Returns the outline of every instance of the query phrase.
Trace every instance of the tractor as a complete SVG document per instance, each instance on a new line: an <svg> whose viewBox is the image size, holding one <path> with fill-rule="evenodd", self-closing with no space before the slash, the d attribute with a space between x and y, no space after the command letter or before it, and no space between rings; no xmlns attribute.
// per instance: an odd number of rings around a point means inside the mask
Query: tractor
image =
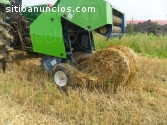
<svg viewBox="0 0 167 125"><path fill-rule="evenodd" d="M10 52L17 51L24 51L28 54L37 54L41 56L41 66L44 71L48 72L52 72L52 76L56 85L62 88L72 85L71 81L75 82L76 70L73 70L76 66L91 59L94 55L95 46L94 41L94 37L93 33L97 33L107 38L106 40L113 37L121 38L124 35L126 26L125 13L116 8L109 3L103 0L58 0L54 5L47 4L28 6L22 9L18 9L22 7L22 0L0 0L0 35L1 39L0 44L0 61L2 64L2 69L5 73L6 68L6 64L11 61ZM81 71L88 66L86 64L86 67L82 67Z"/></svg>

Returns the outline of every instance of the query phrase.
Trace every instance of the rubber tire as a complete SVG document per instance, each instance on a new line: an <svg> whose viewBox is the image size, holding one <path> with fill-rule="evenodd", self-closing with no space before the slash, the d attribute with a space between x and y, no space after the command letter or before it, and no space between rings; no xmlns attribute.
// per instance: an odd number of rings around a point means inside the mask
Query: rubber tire
<svg viewBox="0 0 167 125"><path fill-rule="evenodd" d="M11 57L9 55L9 49L13 49L11 48L10 47L10 42L14 41L13 40L13 38L10 34L9 31L11 27L10 26L8 23L4 22L5 20L5 14L1 12L0 13L0 23L1 21L0 28L0 46L1 44L0 49L0 58L1 56L0 62L2 65L2 69L5 73L6 67L8 62L11 62Z"/></svg>
<svg viewBox="0 0 167 125"><path fill-rule="evenodd" d="M63 91L63 92L67 90L68 87L73 87L77 85L75 84L77 79L76 75L78 71L77 70L76 68L70 65L65 63L62 63L57 65L52 69L52 76L53 80L54 78L55 73L59 71L63 71L67 77L67 84L64 86L59 86L55 83L58 87L59 88L61 88L59 89Z"/></svg>

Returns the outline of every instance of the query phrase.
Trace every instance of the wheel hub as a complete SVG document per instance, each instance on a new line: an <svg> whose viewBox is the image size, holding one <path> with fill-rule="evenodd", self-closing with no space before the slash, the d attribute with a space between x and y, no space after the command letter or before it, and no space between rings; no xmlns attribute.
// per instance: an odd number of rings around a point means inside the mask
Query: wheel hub
<svg viewBox="0 0 167 125"><path fill-rule="evenodd" d="M66 85L67 83L67 78L66 74L62 71L57 71L54 76L54 80L57 85L62 87Z"/></svg>

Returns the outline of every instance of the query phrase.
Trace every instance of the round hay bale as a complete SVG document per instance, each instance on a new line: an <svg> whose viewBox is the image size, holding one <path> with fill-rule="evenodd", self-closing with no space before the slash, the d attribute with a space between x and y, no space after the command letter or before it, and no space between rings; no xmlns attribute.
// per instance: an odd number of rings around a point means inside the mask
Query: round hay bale
<svg viewBox="0 0 167 125"><path fill-rule="evenodd" d="M122 30L121 27L115 26L113 26L113 33L121 33Z"/></svg>
<svg viewBox="0 0 167 125"><path fill-rule="evenodd" d="M113 15L113 25L119 26L120 24L121 26L122 20L122 19L118 17Z"/></svg>
<svg viewBox="0 0 167 125"><path fill-rule="evenodd" d="M132 81L136 74L139 69L138 65L138 61L136 53L131 49L127 47L123 46L111 46L108 48L113 48L118 50L121 51L129 62L130 74L128 78L127 83L130 83Z"/></svg>
<svg viewBox="0 0 167 125"><path fill-rule="evenodd" d="M113 48L108 48L95 52L94 56L90 59L88 67L86 70L87 74L88 74L93 77L95 77L98 79L95 81L93 81L97 84L109 84L109 83L115 86L116 87L122 84L126 83L129 77L130 73L129 61L126 58L125 54L121 51L117 49Z"/></svg>

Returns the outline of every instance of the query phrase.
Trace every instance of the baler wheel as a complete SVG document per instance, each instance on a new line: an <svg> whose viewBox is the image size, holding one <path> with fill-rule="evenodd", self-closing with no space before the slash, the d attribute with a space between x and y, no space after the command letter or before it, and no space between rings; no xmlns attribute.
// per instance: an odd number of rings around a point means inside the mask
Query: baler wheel
<svg viewBox="0 0 167 125"><path fill-rule="evenodd" d="M52 70L52 76L56 85L63 91L66 91L67 90L67 86L68 87L76 86L76 84L75 84L77 79L76 75L78 71L77 70L76 68L70 65L65 63L63 63L56 65Z"/></svg>

